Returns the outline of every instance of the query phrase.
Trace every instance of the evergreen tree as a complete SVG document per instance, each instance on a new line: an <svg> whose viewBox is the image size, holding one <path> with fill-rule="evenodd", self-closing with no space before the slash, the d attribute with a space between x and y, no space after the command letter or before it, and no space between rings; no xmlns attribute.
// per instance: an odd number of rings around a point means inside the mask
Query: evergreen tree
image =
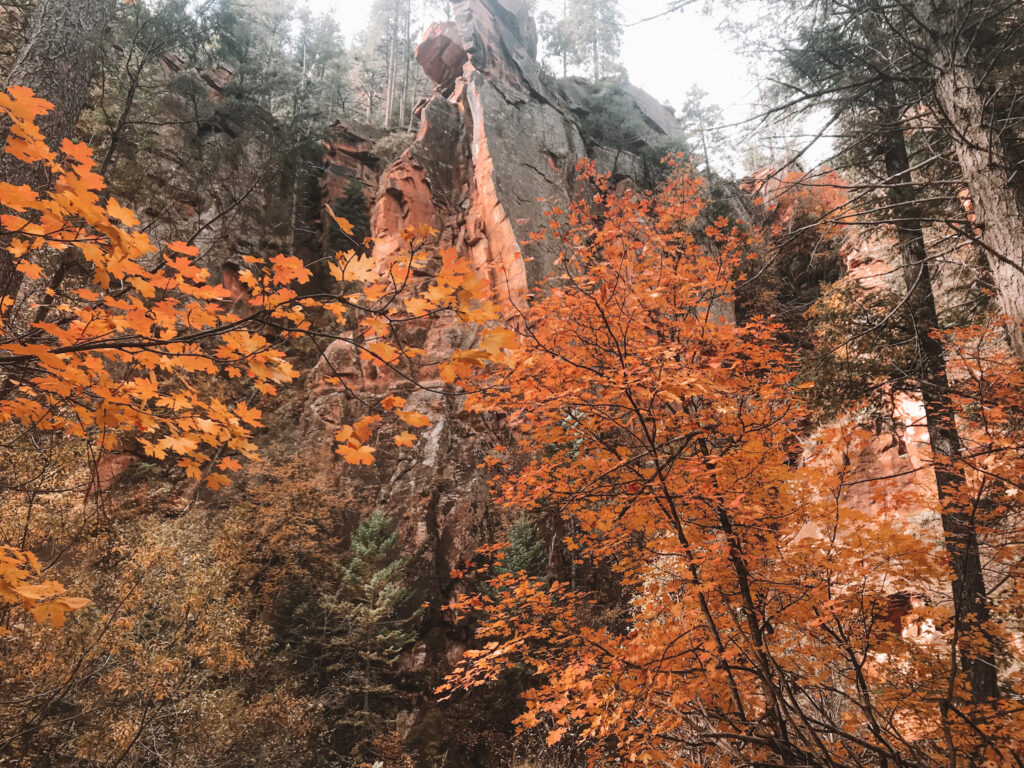
<svg viewBox="0 0 1024 768"><path fill-rule="evenodd" d="M558 63L559 75L564 78L568 76L570 60L574 60L574 42L565 6L561 16L556 16L547 10L539 14L537 19L539 32L543 45L545 56L555 59Z"/></svg>
<svg viewBox="0 0 1024 768"><path fill-rule="evenodd" d="M547 560L544 545L537 537L534 525L527 517L523 516L512 523L507 532L508 544L501 562L495 568L495 573L524 573L529 576L542 577Z"/></svg>
<svg viewBox="0 0 1024 768"><path fill-rule="evenodd" d="M376 511L363 519L353 534L348 554L338 568L335 588L317 597L301 610L304 628L297 634L312 662L312 671L323 691L323 700L333 720L333 727L355 736L363 736L386 725L381 705L395 692L390 677L401 652L416 637L412 627L418 613L405 611L412 592L403 584L407 559L397 553L398 536L389 517Z"/></svg>
<svg viewBox="0 0 1024 768"><path fill-rule="evenodd" d="M728 139L722 127L724 120L722 109L717 105L708 101L708 93L694 85L687 93L685 100L680 110L680 115L686 142L698 160L703 162L702 173L710 173L713 166L721 168L730 162Z"/></svg>
<svg viewBox="0 0 1024 768"><path fill-rule="evenodd" d="M371 235L370 206L365 194L363 185L359 181L352 179L342 198L333 204L334 213L338 216L347 220L352 227L353 231L351 235L345 234L335 227L329 227L327 238L327 251L333 252L355 248Z"/></svg>
<svg viewBox="0 0 1024 768"><path fill-rule="evenodd" d="M885 323L902 323L902 336L909 337L913 350L909 364L891 372L890 386L918 393L923 401L931 447L937 459L934 469L938 495L945 508L942 518L951 560L954 603L959 617L970 627L984 627L990 612L973 514L957 508L954 502L965 481L963 440L958 430L945 354L938 334L942 328L933 287L937 251L926 237L928 228L942 222L954 242L973 228L958 197L965 178L950 160L949 144L956 145L963 132L942 105L938 85L943 70L931 61L932 33L939 22L924 23L910 3L883 4L873 0L848 3L831 0L777 0L770 5L779 12L774 38L766 47L776 52L778 102L772 113L786 116L824 108L830 113L829 127L837 127L836 149L849 177L862 185L858 210L845 210L846 221L891 230L902 270L905 294L886 316ZM961 662L979 702L996 696L996 664L991 652L963 652ZM924 105L937 106L929 131L923 135L916 121ZM957 46L956 35L949 34L941 44ZM977 20L980 29L990 20L983 13ZM918 3L927 12L934 2ZM973 193L985 185L968 184Z"/></svg>
<svg viewBox="0 0 1024 768"><path fill-rule="evenodd" d="M622 74L623 70L619 60L623 30L622 20L618 0L569 0L567 17L572 34L575 61L588 73L595 82L612 75Z"/></svg>
<svg viewBox="0 0 1024 768"><path fill-rule="evenodd" d="M562 76L566 76L571 68L586 74L595 82L607 77L622 75L624 71L619 59L623 32L622 18L618 0L564 0L559 16L547 11L540 14L539 21L540 31L547 55L559 61Z"/></svg>
<svg viewBox="0 0 1024 768"><path fill-rule="evenodd" d="M414 91L417 86L414 65L415 40L419 32L418 25L414 24L412 0L375 0L370 13L371 24L363 33L358 54L359 65L355 74L355 81L365 106L367 119L381 123L386 127L404 128L408 123L414 101Z"/></svg>

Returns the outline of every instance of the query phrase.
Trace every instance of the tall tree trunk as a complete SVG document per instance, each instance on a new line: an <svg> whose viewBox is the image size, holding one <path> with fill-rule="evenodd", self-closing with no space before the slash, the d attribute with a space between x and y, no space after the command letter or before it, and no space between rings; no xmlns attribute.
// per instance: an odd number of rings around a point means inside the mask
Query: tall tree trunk
<svg viewBox="0 0 1024 768"><path fill-rule="evenodd" d="M412 47L411 18L411 0L406 0L406 5L404 11L404 19L405 23L403 56L404 60L404 68L403 83L400 107L400 123L403 127L407 124L406 117L406 111L408 108L408 103L411 73Z"/></svg>
<svg viewBox="0 0 1024 768"><path fill-rule="evenodd" d="M29 22L26 40L6 80L6 84L28 86L37 95L53 103L54 109L37 121L51 147L57 147L64 138L71 136L84 105L95 60L95 47L114 7L112 0L38 0ZM5 155L0 160L0 177L11 184L26 184L36 189L43 189L48 182L46 171L40 167L27 165ZM0 248L0 297L16 298L22 282L22 275L14 269L12 261L4 248ZM6 131L0 131L0 145L6 140Z"/></svg>
<svg viewBox="0 0 1024 768"><path fill-rule="evenodd" d="M398 36L398 22L397 18L398 8L397 1L392 7L391 17L388 22L387 31L388 37L386 71L385 107L384 124L385 128L390 128L393 121L395 89L397 76L396 71Z"/></svg>
<svg viewBox="0 0 1024 768"><path fill-rule="evenodd" d="M566 32L566 26L568 23L568 0L563 0L562 15L559 23L560 27L559 32L562 49L562 53L561 57L562 63L562 78L568 78L568 64L569 50Z"/></svg>
<svg viewBox="0 0 1024 768"><path fill-rule="evenodd" d="M963 448L956 424L942 343L935 336L939 324L922 224L915 212L915 197L908 152L902 127L902 112L898 105L892 83L887 81L879 88L877 105L882 119L883 158L889 178L886 194L899 222L896 227L904 278L909 295L907 304L917 347L917 378L925 410L946 545L952 563L954 608L959 625L976 634L991 615L984 581L976 526L969 515L955 505L955 493L965 480L959 462ZM980 702L995 698L998 694L995 660L990 653L977 655L965 654L961 648L962 668L971 684L973 700Z"/></svg>
<svg viewBox="0 0 1024 768"><path fill-rule="evenodd" d="M1024 270L1024 203L1014 182L1014 164L993 106L987 103L982 91L983 75L971 52L971 41L966 39L963 30L968 11L959 0L919 0L920 15L925 26L936 101L947 122L968 190L1002 311L1018 327L1010 328L1011 343L1017 355L1024 359Z"/></svg>

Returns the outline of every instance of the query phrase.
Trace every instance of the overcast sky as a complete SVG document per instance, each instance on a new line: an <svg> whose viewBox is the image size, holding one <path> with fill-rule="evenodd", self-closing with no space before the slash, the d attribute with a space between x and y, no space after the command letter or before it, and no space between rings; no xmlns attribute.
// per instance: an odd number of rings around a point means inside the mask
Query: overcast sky
<svg viewBox="0 0 1024 768"><path fill-rule="evenodd" d="M658 99L680 106L687 91L695 84L710 94L710 100L720 105L731 122L748 116L748 105L755 99L754 80L748 75L745 61L733 51L734 43L716 30L716 23L693 9L635 25L631 23L657 14L665 9L670 0L627 0L621 4L627 25L625 33L622 57L632 82L646 90ZM348 40L368 22L371 0L305 0L317 11L331 11L343 24Z"/></svg>

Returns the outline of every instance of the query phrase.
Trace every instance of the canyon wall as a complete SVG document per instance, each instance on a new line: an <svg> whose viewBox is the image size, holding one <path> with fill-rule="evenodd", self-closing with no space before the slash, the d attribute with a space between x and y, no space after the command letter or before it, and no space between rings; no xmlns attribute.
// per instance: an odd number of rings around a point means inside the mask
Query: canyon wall
<svg viewBox="0 0 1024 768"><path fill-rule="evenodd" d="M658 166L653 160L681 136L672 110L627 84L616 90L636 118L626 143L609 146L588 130L589 102L598 96L596 87L581 80L556 81L546 76L537 61L537 30L523 0L460 0L454 4L454 21L431 25L417 51L417 60L435 84L433 95L418 106L420 126L414 141L394 162L379 170L372 130L352 124L336 124L325 144L328 172L322 185L324 204L335 206L354 180L367 187L375 257L382 260L400 246L402 229L427 225L437 232L433 246L455 248L490 284L507 317L521 311L552 268L556 254L550 243L528 241L529 232L544 227L546 208L573 195L577 161L589 157L618 183L652 186ZM464 586L450 574L482 545L501 538L506 522L490 500L487 474L478 468L488 448L508 441L501 424L483 416L464 412L459 397L434 380L415 390L380 375L357 357L351 346L339 340L328 348L310 378L302 419L305 445L320 466L331 465L357 488L366 512L382 510L397 521L418 603L425 604L418 643L406 655L403 666L410 675L437 675L456 661L469 642L464 629L450 625L442 609ZM378 436L376 462L370 468L352 469L333 454L336 428L367 413L365 402L396 392L409 397L409 406L431 417L431 425L412 449L398 450L386 429ZM431 725L438 712L427 696L419 707L402 715L403 735L422 755L441 748ZM425 350L444 353L467 341L456 326L439 320L426 329Z"/></svg>
<svg viewBox="0 0 1024 768"><path fill-rule="evenodd" d="M322 186L326 205L334 205L353 179L368 187L375 258L383 260L400 246L403 229L427 225L436 230L435 247L453 247L488 281L507 316L520 311L554 265L555 251L550 243L529 241L528 234L548 221L543 212L553 203L573 196L576 164L589 157L618 182L649 186L657 169L642 156L680 138L674 112L632 86L619 87L639 119L629 147L601 145L587 130L588 103L596 87L580 80L555 81L545 75L536 59L538 32L522 0L461 0L454 4L454 21L431 25L417 51L417 60L436 85L432 96L419 105L420 128L413 142L396 161L377 172L372 130L350 124L336 124L325 146L328 169ZM432 599L444 599L452 586L447 574L484 542L495 521L488 521L487 483L475 467L480 461L474 437L490 427L461 412L457 396L443 393L439 382L426 382L428 389L410 393L412 405L431 416L433 426L418 444L415 460L390 461L382 434L377 472L391 473L375 482L379 494L374 505L402 519L404 536L423 572L433 574ZM331 457L336 427L362 411L355 392L372 397L391 392L400 385L377 374L357 357L351 346L341 340L328 347L312 379L304 419L320 456ZM440 320L425 331L427 352L444 352L467 340L458 338L464 331ZM374 190L369 182L379 172Z"/></svg>

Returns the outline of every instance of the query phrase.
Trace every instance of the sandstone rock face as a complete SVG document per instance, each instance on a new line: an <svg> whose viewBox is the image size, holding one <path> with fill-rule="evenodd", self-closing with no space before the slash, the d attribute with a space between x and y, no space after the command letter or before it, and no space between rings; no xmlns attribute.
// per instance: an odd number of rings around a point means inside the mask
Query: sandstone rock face
<svg viewBox="0 0 1024 768"><path fill-rule="evenodd" d="M417 60L436 85L433 96L419 107L420 127L414 143L376 179L371 216L375 258L383 260L400 247L402 229L426 224L438 231L437 248L454 248L486 279L508 318L517 316L550 272L556 255L552 244L528 242L529 232L544 227L548 205L574 195L576 162L587 155L632 183L645 184L643 162L627 150L601 147L584 135L582 120L589 86L582 81L562 84L546 81L536 60L537 32L523 0L456 0L453 23L431 25L417 51ZM441 609L463 586L449 575L480 547L502 535L504 524L490 499L487 476L478 467L487 448L507 439L500 424L490 418L464 412L460 399L431 378L429 365L419 377L431 390L413 390L392 379L382 379L342 340L329 346L311 377L302 424L317 462L332 462L363 491L364 510L381 509L397 519L418 601L428 602L418 642L403 663L409 673L448 669L467 647L462 629L448 625ZM393 392L409 397L409 406L430 416L431 424L412 449L396 449L389 431L379 435L375 465L353 470L333 455L335 430L367 413L365 403ZM352 126L338 126L327 146L329 178L323 185L327 205L343 186L332 177L364 180L368 150ZM464 329L442 319L424 328L421 346L434 358L470 342ZM672 137L677 130L671 111L634 89L626 91L641 113L651 115L646 136ZM423 712L410 715L405 730L415 740Z"/></svg>
<svg viewBox="0 0 1024 768"><path fill-rule="evenodd" d="M523 103L535 98L548 99L554 96L541 80L539 67L536 61L537 47L537 30L525 0L454 0L455 23L461 34L462 46L469 56L472 68L507 93L510 99Z"/></svg>
<svg viewBox="0 0 1024 768"><path fill-rule="evenodd" d="M361 185L368 200L372 202L375 196L379 173L379 160L373 152L374 144L385 136L385 131L374 126L348 121L336 121L328 131L326 139L322 143L325 169L321 181L321 192L324 199L333 200L345 195L353 180Z"/></svg>
<svg viewBox="0 0 1024 768"><path fill-rule="evenodd" d="M450 90L468 59L468 55L462 45L458 26L450 22L442 24L435 23L430 26L416 52L417 60L429 78L441 88Z"/></svg>
<svg viewBox="0 0 1024 768"><path fill-rule="evenodd" d="M430 219L441 222L442 238L455 244L489 278L495 290L513 312L550 271L554 260L551 245L522 242L547 219L543 215L550 202L572 197L575 163L590 153L602 168L613 169L606 156L618 154L622 175L642 181L642 168L629 153L588 143L580 125L590 85L580 80L546 83L536 60L537 30L523 0L457 0L452 23L432 25L417 51L417 59L437 86L434 95L421 110L420 136L406 154L384 174L374 224L375 236L395 234L401 227ZM674 136L679 130L673 112L637 88L622 86L651 128L646 138ZM395 206L384 200L385 187L399 174L408 179L400 192L402 220L395 219ZM411 169L422 177L413 183ZM424 209L431 206L434 215L428 217Z"/></svg>
<svg viewBox="0 0 1024 768"><path fill-rule="evenodd" d="M544 225L547 206L574 195L576 161L588 156L643 185L643 163L627 150L600 146L584 135L583 122L594 87L582 80L552 81L543 78L537 59L537 31L524 0L456 0L453 22L431 25L416 52L418 62L436 85L433 96L419 107L420 127L414 143L393 163L378 173L372 147L381 135L364 126L337 122L325 144L327 170L322 187L328 205L355 179L368 187L375 258L383 260L400 247L403 228L427 225L438 231L436 247L453 247L486 278L510 318L522 310L553 267L555 253L552 244L528 242L529 232ZM452 585L446 573L483 542L486 527L500 528L496 521L487 522L486 482L480 477L477 432L492 428L462 412L455 398L435 392L416 392L409 396L432 418L434 428L417 443L417 458L391 461L381 444L374 472L378 477L378 504L403 519L403 538L419 569L437 575L430 596L443 601ZM383 379L341 340L328 347L311 379L305 420L322 456L330 457L334 428L359 413L362 406L351 394L380 398L399 386L395 380ZM679 129L671 111L637 88L622 87L647 126L641 140L672 137ZM466 331L443 319L424 329L423 348L438 356L468 342Z"/></svg>

